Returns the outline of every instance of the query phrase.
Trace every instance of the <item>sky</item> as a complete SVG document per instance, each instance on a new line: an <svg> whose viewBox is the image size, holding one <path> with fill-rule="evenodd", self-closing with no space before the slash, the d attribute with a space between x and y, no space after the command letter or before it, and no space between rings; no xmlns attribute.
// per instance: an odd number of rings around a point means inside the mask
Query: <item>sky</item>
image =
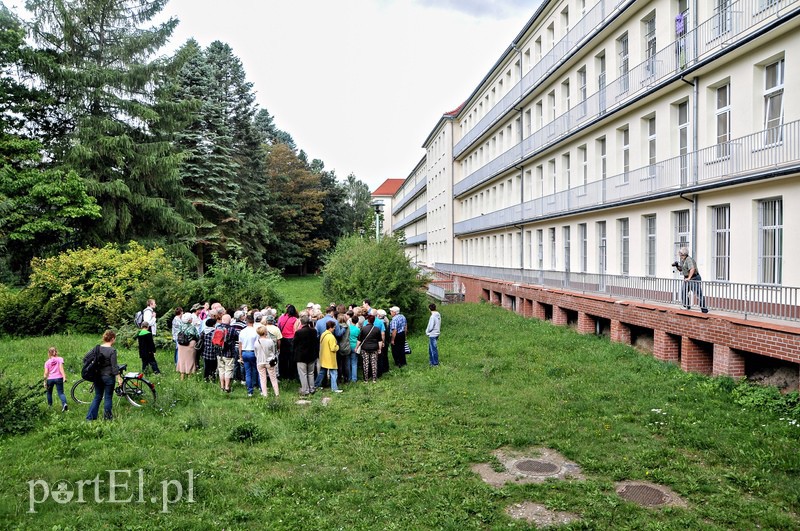
<svg viewBox="0 0 800 531"><path fill-rule="evenodd" d="M304 150L310 159L319 159L343 181L351 172L373 190L388 178L406 178L424 154L422 144L443 114L458 107L472 92L530 18L539 1L512 0L171 0L161 15L177 17L180 22L169 45L173 50L192 37L204 47L217 39L230 45L242 62L249 81L253 83L259 108L266 108L274 118L277 127L291 134L298 148Z"/></svg>

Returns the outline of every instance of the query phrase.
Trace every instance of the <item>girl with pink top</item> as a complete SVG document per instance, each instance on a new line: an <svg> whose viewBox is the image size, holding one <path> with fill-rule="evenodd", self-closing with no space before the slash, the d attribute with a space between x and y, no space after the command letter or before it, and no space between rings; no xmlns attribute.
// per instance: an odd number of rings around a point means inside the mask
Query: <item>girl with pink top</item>
<svg viewBox="0 0 800 531"><path fill-rule="evenodd" d="M60 400L62 404L62 412L69 410L64 392L64 384L67 380L63 365L64 361L62 357L58 356L58 350L54 347L50 347L48 351L48 359L44 365L44 375L47 401L49 406L52 406L52 395L53 387L55 386Z"/></svg>

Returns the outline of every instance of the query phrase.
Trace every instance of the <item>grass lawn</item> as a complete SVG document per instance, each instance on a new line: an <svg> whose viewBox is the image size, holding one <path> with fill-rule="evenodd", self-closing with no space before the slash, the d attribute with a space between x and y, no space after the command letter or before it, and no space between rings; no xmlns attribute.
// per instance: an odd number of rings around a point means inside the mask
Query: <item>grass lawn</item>
<svg viewBox="0 0 800 531"><path fill-rule="evenodd" d="M0 526L43 529L89 529L101 527L133 529L528 529L531 525L507 517L504 508L527 500L579 515L572 529L800 529L800 428L772 413L734 405L727 381L690 375L623 345L521 317L488 305L444 305L439 368L428 367L426 337L413 335L408 367L393 370L376 384L350 383L343 394L316 393L310 406L296 405L298 385L282 383L280 399L248 398L239 384L229 396L196 378L181 383L171 370L155 379L159 395L157 408L135 409L117 401L114 422L85 422L86 406L71 404L68 414L52 412L35 432L0 440ZM492 487L470 470L473 463L497 463L491 453L498 448L521 449L550 447L581 467L585 479ZM0 360L8 375L33 383L40 375L48 344L60 346L74 381L81 355L94 344L94 337L59 336L0 342ZM646 509L622 500L614 493L615 481L647 481L668 486L686 501L686 508ZM30 508L32 487L35 499L44 499L44 483L55 489L61 479L76 493L63 505L50 498ZM109 470L131 471L118 473L116 498L131 501L109 504ZM298 288L298 304L320 300L310 283ZM137 366L136 352L120 351L121 361ZM170 369L171 353L161 352L158 363ZM76 502L78 483L84 481L84 503ZM97 503L92 479L103 479Z"/></svg>

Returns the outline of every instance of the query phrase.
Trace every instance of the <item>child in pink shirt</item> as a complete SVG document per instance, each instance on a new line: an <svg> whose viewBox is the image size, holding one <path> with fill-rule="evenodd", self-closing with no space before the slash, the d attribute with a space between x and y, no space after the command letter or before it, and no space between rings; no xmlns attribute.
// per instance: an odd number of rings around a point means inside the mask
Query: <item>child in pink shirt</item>
<svg viewBox="0 0 800 531"><path fill-rule="evenodd" d="M58 350L54 347L50 347L48 351L48 359L44 365L44 375L47 401L49 406L52 406L52 395L53 387L55 386L60 400L62 404L62 412L69 410L64 392L64 384L67 380L63 365L64 361L62 357L58 356Z"/></svg>

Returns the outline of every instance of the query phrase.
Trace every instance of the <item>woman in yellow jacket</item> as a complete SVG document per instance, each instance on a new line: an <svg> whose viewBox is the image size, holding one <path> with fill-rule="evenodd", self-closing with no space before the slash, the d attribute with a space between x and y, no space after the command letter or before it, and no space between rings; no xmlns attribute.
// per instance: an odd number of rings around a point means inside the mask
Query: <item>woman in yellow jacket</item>
<svg viewBox="0 0 800 531"><path fill-rule="evenodd" d="M315 388L319 389L327 373L330 373L331 389L336 393L343 392L337 386L338 367L337 363L336 354L339 348L338 343L333 332L336 325L336 320L331 320L326 323L326 329L320 337L320 361L321 369L314 384Z"/></svg>

